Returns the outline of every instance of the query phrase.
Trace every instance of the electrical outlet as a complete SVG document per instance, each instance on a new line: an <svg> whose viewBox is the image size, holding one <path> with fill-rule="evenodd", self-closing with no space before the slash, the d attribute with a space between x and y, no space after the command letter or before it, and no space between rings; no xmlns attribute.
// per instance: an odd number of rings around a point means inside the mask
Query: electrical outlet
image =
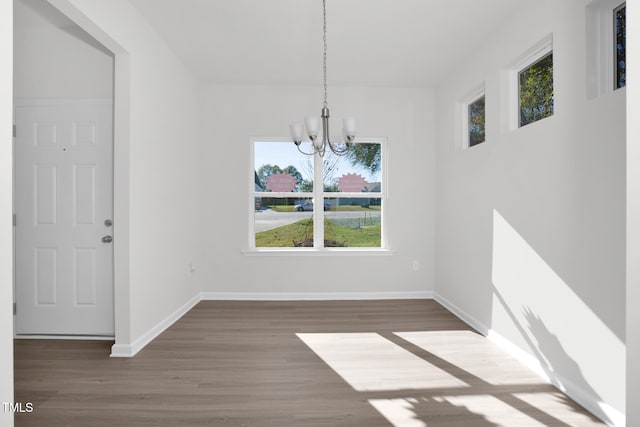
<svg viewBox="0 0 640 427"><path fill-rule="evenodd" d="M413 260L413 265L412 263L413 269L413 271L419 271L420 267L420 264L418 260Z"/></svg>

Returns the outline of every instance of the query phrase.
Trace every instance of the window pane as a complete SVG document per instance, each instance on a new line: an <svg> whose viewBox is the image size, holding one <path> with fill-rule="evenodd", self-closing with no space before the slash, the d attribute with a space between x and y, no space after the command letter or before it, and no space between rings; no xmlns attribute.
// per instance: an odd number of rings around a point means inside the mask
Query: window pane
<svg viewBox="0 0 640 427"><path fill-rule="evenodd" d="M313 246L313 203L306 199L262 197L255 197L256 210L254 215L255 247L278 247Z"/></svg>
<svg viewBox="0 0 640 427"><path fill-rule="evenodd" d="M328 152L326 153L323 161L324 169L324 192L381 192L381 144L375 143L355 143L347 155L343 156L338 156Z"/></svg>
<svg viewBox="0 0 640 427"><path fill-rule="evenodd" d="M325 233L325 247L381 247L381 198L325 198L325 206L326 206L324 227Z"/></svg>
<svg viewBox="0 0 640 427"><path fill-rule="evenodd" d="M616 75L616 88L620 88L626 86L626 7L623 6L615 10L615 35Z"/></svg>
<svg viewBox="0 0 640 427"><path fill-rule="evenodd" d="M468 107L468 115L469 145L470 147L476 145L485 141L485 97L484 95L472 103Z"/></svg>
<svg viewBox="0 0 640 427"><path fill-rule="evenodd" d="M382 247L381 229L382 181L382 139L375 143L367 142L354 143L352 151L343 156L338 156L327 150L324 157L306 155L299 152L293 143L276 141L253 141L255 190L252 196L253 236L256 248L277 248L314 247L314 238L317 247ZM323 235L314 236L314 215L317 222L323 218ZM314 199L314 194L319 195L324 192L326 198ZM312 147L303 145L303 150L311 153ZM314 164L318 167L322 164L322 173L316 169L314 176ZM313 181L315 174L319 180ZM320 181L324 184L318 189ZM348 197L336 197L341 194Z"/></svg>
<svg viewBox="0 0 640 427"><path fill-rule="evenodd" d="M553 55L550 53L529 67L520 72L519 77L519 95L520 117L520 126L524 126L549 116L553 115L554 105L553 78Z"/></svg>
<svg viewBox="0 0 640 427"><path fill-rule="evenodd" d="M313 192L313 158L300 153L292 142L267 142L257 141L254 146L255 192L301 192Z"/></svg>

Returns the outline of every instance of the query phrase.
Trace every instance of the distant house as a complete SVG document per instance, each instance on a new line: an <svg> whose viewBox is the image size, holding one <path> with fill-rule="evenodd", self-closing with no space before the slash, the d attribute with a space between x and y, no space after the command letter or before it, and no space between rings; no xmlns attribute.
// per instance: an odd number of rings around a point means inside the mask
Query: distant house
<svg viewBox="0 0 640 427"><path fill-rule="evenodd" d="M374 182L372 183L366 183L365 190L363 191L368 192L380 192L381 190L381 183L379 182Z"/></svg>
<svg viewBox="0 0 640 427"><path fill-rule="evenodd" d="M341 198L335 202L337 202L343 206L347 206L351 205L353 206L357 205L365 207L380 205L380 199L376 198L362 199L364 198ZM362 192L381 192L381 182L373 182L371 183L366 183L365 187Z"/></svg>

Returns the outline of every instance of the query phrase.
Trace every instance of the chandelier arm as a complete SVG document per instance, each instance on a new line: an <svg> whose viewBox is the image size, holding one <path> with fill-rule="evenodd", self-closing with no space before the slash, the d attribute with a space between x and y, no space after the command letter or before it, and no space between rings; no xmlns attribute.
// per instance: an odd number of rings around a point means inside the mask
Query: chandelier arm
<svg viewBox="0 0 640 427"><path fill-rule="evenodd" d="M333 153L339 156L343 156L349 153L350 149L349 145L347 143L343 143L345 147L341 147L339 146L343 144L337 144L329 142L329 147Z"/></svg>
<svg viewBox="0 0 640 427"><path fill-rule="evenodd" d="M311 152L307 152L301 149L299 144L296 144L296 146L299 152L305 155L310 156L314 155L316 151L314 146L312 142L312 147L314 147L314 150Z"/></svg>

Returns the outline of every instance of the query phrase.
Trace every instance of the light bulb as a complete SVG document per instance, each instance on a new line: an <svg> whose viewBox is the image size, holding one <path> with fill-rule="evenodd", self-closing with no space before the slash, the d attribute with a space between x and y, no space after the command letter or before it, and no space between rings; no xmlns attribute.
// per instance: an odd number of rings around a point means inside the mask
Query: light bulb
<svg viewBox="0 0 640 427"><path fill-rule="evenodd" d="M320 118L317 116L307 116L309 117L305 117L305 122L306 130L308 135L311 140L315 140L317 137L319 129L320 122Z"/></svg>
<svg viewBox="0 0 640 427"><path fill-rule="evenodd" d="M302 141L304 129L303 125L300 123L290 124L290 132L292 140L297 144L298 144Z"/></svg>
<svg viewBox="0 0 640 427"><path fill-rule="evenodd" d="M347 117L343 119L343 128L346 134L351 136L355 136L356 130L356 121L354 117Z"/></svg>

